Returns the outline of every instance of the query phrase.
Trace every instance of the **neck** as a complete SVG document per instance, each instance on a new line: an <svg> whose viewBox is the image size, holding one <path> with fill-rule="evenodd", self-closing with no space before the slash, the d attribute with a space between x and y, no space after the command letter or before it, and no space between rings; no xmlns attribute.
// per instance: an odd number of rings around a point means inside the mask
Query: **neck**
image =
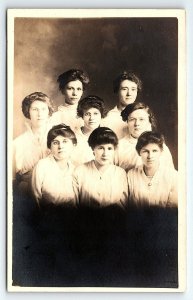
<svg viewBox="0 0 193 300"><path fill-rule="evenodd" d="M117 106L118 109L121 113L125 108L126 106L120 103L118 103Z"/></svg>
<svg viewBox="0 0 193 300"><path fill-rule="evenodd" d="M157 165L153 167L148 167L144 166L144 171L147 177L148 176L152 176L152 178L155 174L159 166L160 165Z"/></svg>
<svg viewBox="0 0 193 300"><path fill-rule="evenodd" d="M105 172L109 167L111 165L107 164L109 165L100 165L95 159L95 165L96 167L99 171L101 173Z"/></svg>
<svg viewBox="0 0 193 300"><path fill-rule="evenodd" d="M31 124L31 128L34 134L36 135L40 135L45 131L46 125L45 123L45 125L40 127L36 127L32 125Z"/></svg>
<svg viewBox="0 0 193 300"><path fill-rule="evenodd" d="M91 134L93 130L90 129L84 126L82 126L81 129L83 134L88 135L90 135Z"/></svg>
<svg viewBox="0 0 193 300"><path fill-rule="evenodd" d="M137 143L138 139L139 138L134 137L130 134L129 133L129 137L132 141Z"/></svg>
<svg viewBox="0 0 193 300"><path fill-rule="evenodd" d="M67 106L73 108L77 108L78 104L77 103L75 104L70 104L66 102L65 101L65 105L63 106Z"/></svg>
<svg viewBox="0 0 193 300"><path fill-rule="evenodd" d="M58 160L55 158L57 165L62 169L66 169L68 166L68 160L66 159Z"/></svg>

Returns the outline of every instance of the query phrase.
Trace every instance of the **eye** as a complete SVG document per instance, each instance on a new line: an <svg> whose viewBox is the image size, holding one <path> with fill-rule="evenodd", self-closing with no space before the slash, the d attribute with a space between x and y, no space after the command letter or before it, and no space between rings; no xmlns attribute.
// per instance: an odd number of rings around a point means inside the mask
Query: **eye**
<svg viewBox="0 0 193 300"><path fill-rule="evenodd" d="M82 91L82 88L77 88L78 91Z"/></svg>
<svg viewBox="0 0 193 300"><path fill-rule="evenodd" d="M128 122L131 122L136 120L133 118L128 118Z"/></svg>
<svg viewBox="0 0 193 300"><path fill-rule="evenodd" d="M54 145L58 145L58 141L53 141L52 144Z"/></svg>

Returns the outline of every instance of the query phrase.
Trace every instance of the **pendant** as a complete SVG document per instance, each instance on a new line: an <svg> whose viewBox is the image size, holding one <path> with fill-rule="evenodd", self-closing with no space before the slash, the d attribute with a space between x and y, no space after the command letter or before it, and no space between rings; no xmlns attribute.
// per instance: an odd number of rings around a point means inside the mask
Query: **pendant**
<svg viewBox="0 0 193 300"><path fill-rule="evenodd" d="M148 186L152 186L152 185L151 181L149 184L148 182Z"/></svg>

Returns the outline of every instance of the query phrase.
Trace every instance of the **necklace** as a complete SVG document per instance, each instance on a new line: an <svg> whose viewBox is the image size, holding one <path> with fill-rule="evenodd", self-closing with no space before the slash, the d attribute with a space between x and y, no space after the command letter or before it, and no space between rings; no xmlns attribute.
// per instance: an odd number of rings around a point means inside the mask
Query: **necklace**
<svg viewBox="0 0 193 300"><path fill-rule="evenodd" d="M149 183L148 181L148 186L152 186L152 180L154 176L147 176L146 174L147 179L148 177Z"/></svg>

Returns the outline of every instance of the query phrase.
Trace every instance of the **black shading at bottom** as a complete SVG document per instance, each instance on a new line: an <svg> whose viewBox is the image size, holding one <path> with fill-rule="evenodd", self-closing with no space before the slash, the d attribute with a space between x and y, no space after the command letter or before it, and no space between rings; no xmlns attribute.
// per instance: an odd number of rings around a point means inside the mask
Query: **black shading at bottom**
<svg viewBox="0 0 193 300"><path fill-rule="evenodd" d="M166 208L130 209L123 211L116 207L103 208L99 209L83 208L75 209L64 207L51 207L38 212L31 198L21 199L16 194L14 198L13 219L13 285L35 287L127 287L164 288L178 288L178 209Z"/></svg>

